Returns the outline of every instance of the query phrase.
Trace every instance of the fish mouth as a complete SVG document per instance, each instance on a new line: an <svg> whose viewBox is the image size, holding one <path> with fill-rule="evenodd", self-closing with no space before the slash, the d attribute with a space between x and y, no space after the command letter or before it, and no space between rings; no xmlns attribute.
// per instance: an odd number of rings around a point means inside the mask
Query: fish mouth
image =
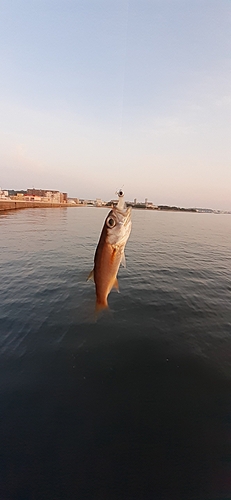
<svg viewBox="0 0 231 500"><path fill-rule="evenodd" d="M116 209L115 211L119 220L119 224L126 226L131 222L131 217L132 207L129 207L122 210L120 210Z"/></svg>

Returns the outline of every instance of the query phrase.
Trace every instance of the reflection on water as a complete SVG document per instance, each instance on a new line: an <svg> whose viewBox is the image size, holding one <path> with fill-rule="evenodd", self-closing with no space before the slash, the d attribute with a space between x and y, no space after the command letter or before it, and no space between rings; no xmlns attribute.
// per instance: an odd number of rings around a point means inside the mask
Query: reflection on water
<svg viewBox="0 0 231 500"><path fill-rule="evenodd" d="M230 390L230 341L231 327L230 294L231 290L230 217L194 214L153 213L134 210L132 234L126 248L127 268L119 272L120 294L114 292L109 295L110 312L94 322L94 286L85 280L92 266L94 251L106 213L106 209L72 209L28 210L0 215L1 254L0 259L1 287L0 291L1 351L0 377L1 419L1 454L0 499L7 499L153 499L213 499L231 498L230 438L231 434Z"/></svg>

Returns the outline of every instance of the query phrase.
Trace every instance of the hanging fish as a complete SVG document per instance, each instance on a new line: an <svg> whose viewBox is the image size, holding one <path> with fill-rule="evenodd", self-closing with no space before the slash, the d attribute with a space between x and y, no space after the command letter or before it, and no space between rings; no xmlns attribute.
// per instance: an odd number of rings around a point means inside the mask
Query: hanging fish
<svg viewBox="0 0 231 500"><path fill-rule="evenodd" d="M124 194L122 190L117 193L119 197L117 206L113 207L107 216L101 234L96 250L94 258L94 267L89 275L88 279L93 279L95 283L96 295L96 308L98 311L108 307L108 303L107 298L112 288L116 288L118 291L118 285L117 274L121 263L125 267L126 264L124 252L125 246L131 231L131 207L127 208L124 199Z"/></svg>

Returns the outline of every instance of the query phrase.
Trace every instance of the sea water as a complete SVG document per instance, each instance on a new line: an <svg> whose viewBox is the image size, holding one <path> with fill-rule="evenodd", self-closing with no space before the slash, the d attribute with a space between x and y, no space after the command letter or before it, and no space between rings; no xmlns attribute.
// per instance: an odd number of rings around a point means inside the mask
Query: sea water
<svg viewBox="0 0 231 500"><path fill-rule="evenodd" d="M126 269L121 268L118 275L120 294L113 290L109 296L110 310L95 318L95 296L94 283L85 281L93 266L94 252L108 209L100 208L75 207L64 209L26 209L0 214L0 402L1 414L0 435L1 441L0 500L55 499L195 499L215 499L230 498L231 492L231 245L231 216L223 215L132 210L132 231L125 250L127 265Z"/></svg>

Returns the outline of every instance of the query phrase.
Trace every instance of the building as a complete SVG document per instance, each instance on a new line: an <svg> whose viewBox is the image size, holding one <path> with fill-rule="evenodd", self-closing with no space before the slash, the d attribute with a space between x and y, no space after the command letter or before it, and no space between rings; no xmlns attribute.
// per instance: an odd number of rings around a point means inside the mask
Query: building
<svg viewBox="0 0 231 500"><path fill-rule="evenodd" d="M24 201L30 201L41 202L41 196L31 195L24 195Z"/></svg>
<svg viewBox="0 0 231 500"><path fill-rule="evenodd" d="M29 189L28 188L26 194L27 198L28 196L30 197L30 201L40 201L52 203L66 203L67 201L67 193L63 193L56 190L44 190L32 188Z"/></svg>
<svg viewBox="0 0 231 500"><path fill-rule="evenodd" d="M63 193L56 190L45 190L41 189L29 188L25 191L26 190L19 190L17 191L12 189L7 191L2 191L0 187L0 199L5 199L5 198L18 201L29 201L38 202L61 203L67 203L67 193Z"/></svg>
<svg viewBox="0 0 231 500"><path fill-rule="evenodd" d="M101 207L103 204L102 199L98 199L98 197L95 201L95 206L97 207Z"/></svg>
<svg viewBox="0 0 231 500"><path fill-rule="evenodd" d="M8 191L6 190L2 190L0 187L0 199L1 199L5 200L3 199L8 199Z"/></svg>

